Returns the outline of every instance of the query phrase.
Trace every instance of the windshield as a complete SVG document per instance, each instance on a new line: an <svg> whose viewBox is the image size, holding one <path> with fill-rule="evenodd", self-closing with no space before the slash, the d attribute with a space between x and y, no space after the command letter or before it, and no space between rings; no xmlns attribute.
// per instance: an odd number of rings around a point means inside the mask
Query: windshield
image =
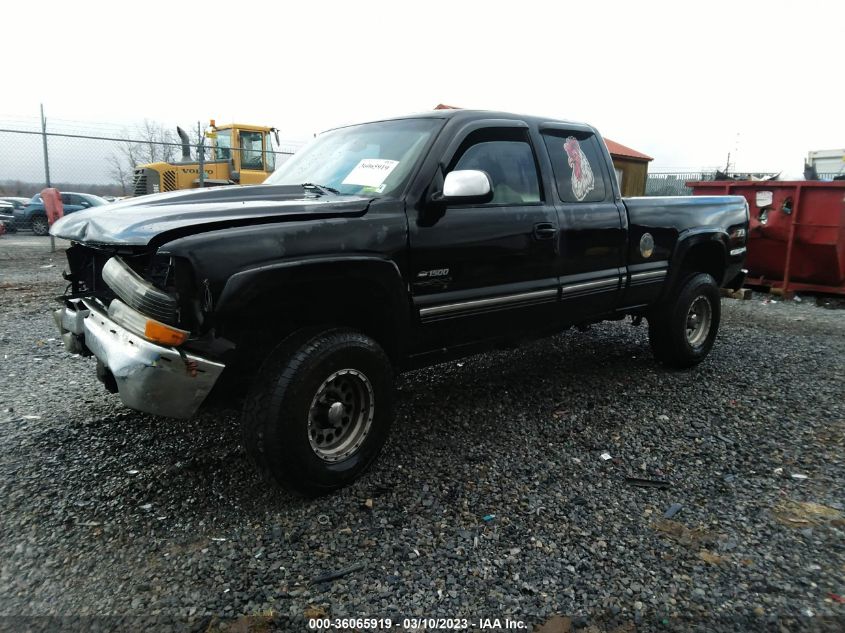
<svg viewBox="0 0 845 633"><path fill-rule="evenodd" d="M334 189L343 194L388 195L400 188L421 156L440 123L439 119L406 119L357 125L330 131L321 135L283 164L266 180L266 184L298 185L311 183Z"/></svg>
<svg viewBox="0 0 845 633"><path fill-rule="evenodd" d="M109 201L101 197L91 194L82 197L90 202L92 206L101 206L109 203Z"/></svg>

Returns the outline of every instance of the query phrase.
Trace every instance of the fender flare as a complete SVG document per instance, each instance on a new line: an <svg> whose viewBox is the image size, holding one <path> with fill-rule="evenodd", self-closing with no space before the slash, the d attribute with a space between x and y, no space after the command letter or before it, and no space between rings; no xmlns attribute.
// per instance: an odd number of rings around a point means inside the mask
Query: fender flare
<svg viewBox="0 0 845 633"><path fill-rule="evenodd" d="M400 345L410 327L411 305L406 285L398 265L391 259L362 254L356 255L317 257L275 262L236 272L227 279L214 307L214 313L224 317L235 313L244 305L260 299L266 292L282 293L286 285L311 281L322 284L327 279L360 280L373 283L384 291L387 299L384 308L390 311L391 320L396 324L397 345Z"/></svg>
<svg viewBox="0 0 845 633"><path fill-rule="evenodd" d="M723 269L727 271L728 261L728 234L723 230L710 227L697 227L680 233L670 260L669 272L660 298L666 297L681 280L682 268L680 264L694 247L704 244L716 244L720 250ZM724 278L715 279L719 287L723 284Z"/></svg>

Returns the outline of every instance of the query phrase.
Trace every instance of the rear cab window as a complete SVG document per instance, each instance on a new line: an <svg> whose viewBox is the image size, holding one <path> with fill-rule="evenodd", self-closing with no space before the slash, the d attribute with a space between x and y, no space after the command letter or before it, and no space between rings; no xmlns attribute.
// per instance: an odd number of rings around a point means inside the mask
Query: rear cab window
<svg viewBox="0 0 845 633"><path fill-rule="evenodd" d="M599 141L593 133L574 130L543 130L542 135L551 161L560 200L567 203L596 202L605 201L613 192L607 180L604 155L600 152Z"/></svg>

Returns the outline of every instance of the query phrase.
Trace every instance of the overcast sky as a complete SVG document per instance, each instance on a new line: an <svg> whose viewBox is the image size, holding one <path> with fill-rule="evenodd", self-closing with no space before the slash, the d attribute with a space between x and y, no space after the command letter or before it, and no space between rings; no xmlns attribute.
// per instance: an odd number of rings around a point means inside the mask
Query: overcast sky
<svg viewBox="0 0 845 633"><path fill-rule="evenodd" d="M1 53L4 59L0 124L35 122L42 101L52 123L82 130L113 130L145 118L185 126L210 119L277 125L284 139L303 140L320 131L340 124L428 110L439 102L463 107L502 110L588 121L606 136L655 157L651 170L724 167L728 152L738 170L782 171L798 176L808 150L845 147L845 92L842 63L845 58L845 2L719 2L600 2L529 2L432 2L410 1L326 3L315 0L270 3L206 2L44 2L30 0L5 5Z"/></svg>

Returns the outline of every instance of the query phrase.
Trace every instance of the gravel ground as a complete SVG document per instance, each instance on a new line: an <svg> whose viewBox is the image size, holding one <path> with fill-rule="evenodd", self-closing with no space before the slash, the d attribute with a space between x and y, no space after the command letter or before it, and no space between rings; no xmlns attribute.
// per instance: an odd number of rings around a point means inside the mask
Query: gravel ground
<svg viewBox="0 0 845 633"><path fill-rule="evenodd" d="M64 353L49 315L50 297L59 292L63 255L46 253L47 240L24 236L0 237L0 617L0 629L41 622L91 628L95 615L112 628L182 626L200 630L303 630L308 616L436 616L478 619L510 617L538 630L569 631L569 623L590 633L641 630L843 630L845 626L845 458L845 311L798 303L724 300L722 332L708 361L691 372L668 372L655 364L648 349L646 329L615 322L533 343L516 351L491 353L405 375L398 380L398 413L391 440L374 468L357 484L328 498L308 502L266 487L253 472L240 444L236 408L207 412L185 422L162 419L127 410L94 379L94 362ZM626 477L666 481L666 488L634 486ZM353 571L333 581L315 582L316 577L352 567ZM683 506L670 520L663 516L674 503ZM54 615L67 620L19 619Z"/></svg>

